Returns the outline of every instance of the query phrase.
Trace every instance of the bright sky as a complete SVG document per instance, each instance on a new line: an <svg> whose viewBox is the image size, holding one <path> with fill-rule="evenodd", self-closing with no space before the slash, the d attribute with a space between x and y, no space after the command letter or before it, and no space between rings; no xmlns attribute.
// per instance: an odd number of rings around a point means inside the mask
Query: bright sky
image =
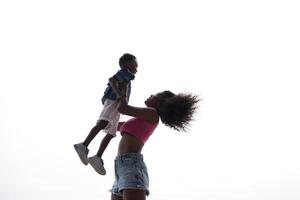
<svg viewBox="0 0 300 200"><path fill-rule="evenodd" d="M120 136L113 140L104 155L107 176L100 176L89 166L82 165L73 148L73 144L82 141L95 123L102 108L100 101L108 79L118 70L118 59L124 52L135 54L139 63L139 70L132 84L131 105L142 106L145 99L151 94L167 89L177 92L193 92L204 99L188 133L178 133L161 124L145 146L143 153L149 170L151 199L160 200L180 199L199 200L265 200L300 199L300 135L299 116L300 110L300 74L298 69L300 65L300 2L287 0L217 1L153 1L73 1L68 0L34 1L3 0L0 4L0 200L37 200L70 199L75 200L110 199L110 190L114 177L113 162ZM104 133L100 133L90 146L90 156L95 154Z"/></svg>

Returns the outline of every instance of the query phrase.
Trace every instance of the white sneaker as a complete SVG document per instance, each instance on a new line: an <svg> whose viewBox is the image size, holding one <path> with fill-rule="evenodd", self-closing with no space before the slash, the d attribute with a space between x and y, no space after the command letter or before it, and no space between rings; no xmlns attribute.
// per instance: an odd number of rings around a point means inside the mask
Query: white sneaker
<svg viewBox="0 0 300 200"><path fill-rule="evenodd" d="M82 144L84 143L78 143L80 144L75 144L74 147L81 161L84 165L87 165L89 161L88 160L88 152L89 152L88 148L84 145Z"/></svg>
<svg viewBox="0 0 300 200"><path fill-rule="evenodd" d="M87 160L89 160L89 164L95 169L95 171L102 175L105 175L106 173L106 171L104 167L104 163L102 159L96 155L91 157Z"/></svg>

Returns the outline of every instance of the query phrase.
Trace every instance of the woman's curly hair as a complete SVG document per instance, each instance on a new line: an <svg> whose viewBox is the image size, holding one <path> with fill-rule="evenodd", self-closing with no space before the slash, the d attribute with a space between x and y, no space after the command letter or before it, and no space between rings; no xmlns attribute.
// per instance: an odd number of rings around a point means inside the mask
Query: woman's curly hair
<svg viewBox="0 0 300 200"><path fill-rule="evenodd" d="M194 120L193 119L193 116L197 108L197 104L200 100L197 95L196 95L181 93L177 95L169 91L163 91L165 92L158 93L157 96L161 98L160 105L158 109L158 113L160 117L162 122L166 125L178 131L186 131L189 125L190 121Z"/></svg>

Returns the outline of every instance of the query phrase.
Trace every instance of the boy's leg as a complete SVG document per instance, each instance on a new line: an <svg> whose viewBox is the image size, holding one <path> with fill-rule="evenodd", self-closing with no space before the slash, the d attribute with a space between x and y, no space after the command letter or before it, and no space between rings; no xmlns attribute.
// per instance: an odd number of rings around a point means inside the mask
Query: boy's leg
<svg viewBox="0 0 300 200"><path fill-rule="evenodd" d="M83 145L88 146L90 143L100 131L106 127L108 123L108 121L102 120L100 120L99 123L96 124L96 126L94 126L91 130L89 134L83 143Z"/></svg>
<svg viewBox="0 0 300 200"><path fill-rule="evenodd" d="M106 134L102 140L98 151L96 155L101 158L103 153L107 147L109 143L114 136L109 134Z"/></svg>
<svg viewBox="0 0 300 200"><path fill-rule="evenodd" d="M98 151L96 155L88 158L88 160L90 164L95 170L97 172L102 175L106 175L106 171L104 167L104 163L101 157L103 153L107 147L111 139L116 136L117 126L117 121L112 121L109 128L104 131L107 133L102 140Z"/></svg>
<svg viewBox="0 0 300 200"><path fill-rule="evenodd" d="M106 134L104 138L103 138L97 154L94 156L88 158L89 163L95 170L97 172L102 175L105 175L106 173L106 171L104 167L104 163L101 157L103 153L110 141L114 136L109 134Z"/></svg>

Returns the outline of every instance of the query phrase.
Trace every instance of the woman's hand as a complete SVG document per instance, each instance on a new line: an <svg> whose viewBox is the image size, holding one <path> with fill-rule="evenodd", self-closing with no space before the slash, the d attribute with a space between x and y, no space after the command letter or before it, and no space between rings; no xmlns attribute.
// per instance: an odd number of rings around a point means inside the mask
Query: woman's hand
<svg viewBox="0 0 300 200"><path fill-rule="evenodd" d="M118 83L118 89L121 95L121 97L126 96L127 95L128 87L129 82L120 82L122 83Z"/></svg>
<svg viewBox="0 0 300 200"><path fill-rule="evenodd" d="M127 108L125 107L128 107L127 97L126 96L122 96L120 97L119 97L118 101L120 101L118 108L118 111L121 112L125 109Z"/></svg>
<svg viewBox="0 0 300 200"><path fill-rule="evenodd" d="M120 104L123 105L127 105L128 104L127 97L128 96L121 96L120 99Z"/></svg>

